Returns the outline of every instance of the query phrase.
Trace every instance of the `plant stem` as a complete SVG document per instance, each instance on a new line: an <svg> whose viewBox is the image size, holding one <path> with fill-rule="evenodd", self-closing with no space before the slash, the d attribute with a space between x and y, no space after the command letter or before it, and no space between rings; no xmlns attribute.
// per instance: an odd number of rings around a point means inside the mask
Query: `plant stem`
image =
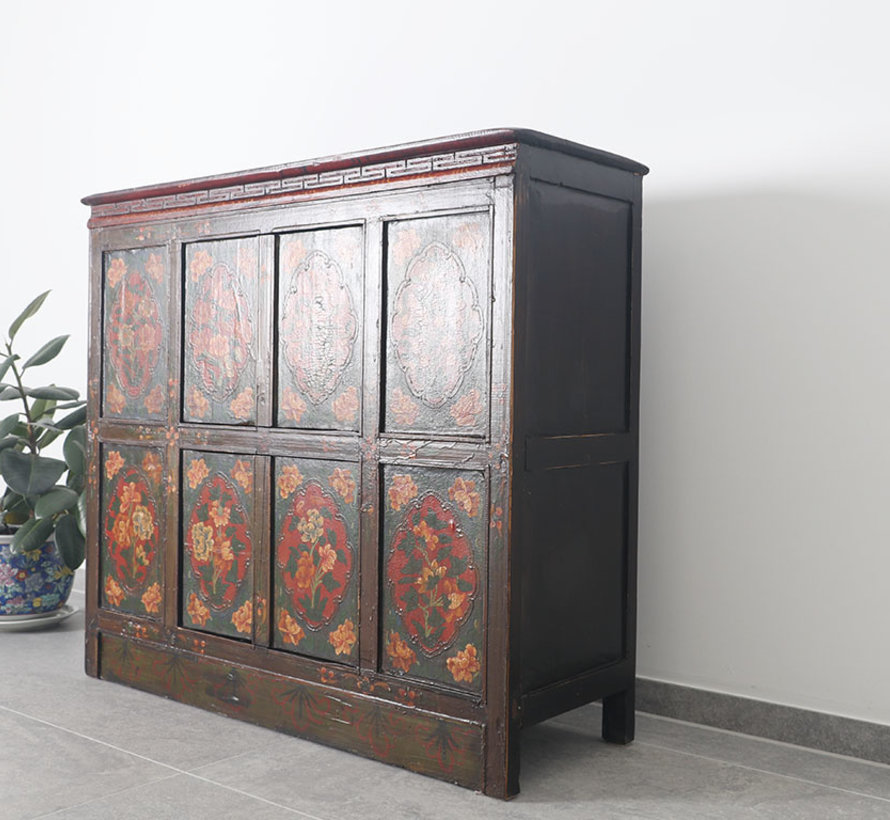
<svg viewBox="0 0 890 820"><path fill-rule="evenodd" d="M13 360L11 364L11 369L15 378L19 391L21 399L25 409L25 414L26 424L28 431L28 443L32 451L35 455L39 455L35 434L30 415L30 411L20 373ZM7 355L13 356L10 342L6 342Z"/></svg>

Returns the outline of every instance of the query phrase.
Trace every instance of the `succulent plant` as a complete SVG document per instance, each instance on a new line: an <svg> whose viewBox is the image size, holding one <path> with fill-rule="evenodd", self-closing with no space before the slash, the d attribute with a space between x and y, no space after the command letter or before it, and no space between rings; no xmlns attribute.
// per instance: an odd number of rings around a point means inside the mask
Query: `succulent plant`
<svg viewBox="0 0 890 820"><path fill-rule="evenodd" d="M38 387L25 386L24 379L30 380L34 369L51 361L59 354L69 337L65 335L52 338L25 360L13 351L13 342L23 323L37 313L48 295L48 290L34 299L10 325L4 351L0 354L0 402L17 402L20 408L0 420L0 476L7 487L0 500L0 522L15 529L12 548L19 553L37 549L53 536L63 561L69 569L74 570L83 562L85 538L86 407L77 390L52 384ZM46 448L63 435L62 459L44 455Z"/></svg>

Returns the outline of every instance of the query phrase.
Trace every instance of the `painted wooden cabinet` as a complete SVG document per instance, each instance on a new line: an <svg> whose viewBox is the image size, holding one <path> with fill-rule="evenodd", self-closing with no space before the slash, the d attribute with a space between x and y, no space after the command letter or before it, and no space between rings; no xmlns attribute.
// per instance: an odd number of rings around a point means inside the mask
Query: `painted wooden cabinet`
<svg viewBox="0 0 890 820"><path fill-rule="evenodd" d="M91 196L91 312L87 673L389 762L505 798L519 789L520 728L593 700L604 699L604 738L622 744L633 738L641 181L644 165L531 131L497 130L271 168Z"/></svg>

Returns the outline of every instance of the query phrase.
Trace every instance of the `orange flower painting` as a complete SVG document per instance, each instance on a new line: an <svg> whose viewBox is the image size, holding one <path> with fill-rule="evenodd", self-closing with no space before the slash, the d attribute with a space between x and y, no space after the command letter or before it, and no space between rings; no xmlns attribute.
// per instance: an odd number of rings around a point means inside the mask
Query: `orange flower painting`
<svg viewBox="0 0 890 820"><path fill-rule="evenodd" d="M474 388L460 398L451 408L450 411L452 417L458 426L472 426L476 424L478 415L483 411L484 407L478 391Z"/></svg>
<svg viewBox="0 0 890 820"><path fill-rule="evenodd" d="M242 460L237 460L232 470L232 477L242 488L248 494L252 493L253 483L253 473L251 467L250 462Z"/></svg>
<svg viewBox="0 0 890 820"><path fill-rule="evenodd" d="M109 286L114 288L118 285L127 272L127 265L120 257L114 257L106 272L106 280Z"/></svg>
<svg viewBox="0 0 890 820"><path fill-rule="evenodd" d="M237 610L232 614L232 622L238 632L249 635L252 629L252 602L248 600Z"/></svg>
<svg viewBox="0 0 890 820"><path fill-rule="evenodd" d="M292 421L295 424L299 424L303 415L308 407L305 402L292 388L286 388L282 396L280 404L280 410L285 419Z"/></svg>
<svg viewBox="0 0 890 820"><path fill-rule="evenodd" d="M164 392L161 385L157 385L148 393L143 402L144 406L147 412L151 414L157 414L163 409L164 403Z"/></svg>
<svg viewBox="0 0 890 820"><path fill-rule="evenodd" d="M356 483L348 469L342 468L336 468L330 478L331 487L341 496L346 503L351 504L355 499Z"/></svg>
<svg viewBox="0 0 890 820"><path fill-rule="evenodd" d="M475 482L458 477L448 491L449 498L453 501L471 517L478 516L480 505L480 493L475 490Z"/></svg>
<svg viewBox="0 0 890 820"><path fill-rule="evenodd" d="M119 390L115 384L111 383L107 385L106 394L106 406L109 411L114 414L121 414L124 410L126 406L126 398L123 393Z"/></svg>
<svg viewBox="0 0 890 820"><path fill-rule="evenodd" d="M203 458L201 458L191 460L187 473L188 484L191 489L195 489L206 479L209 474L209 470Z"/></svg>
<svg viewBox="0 0 890 820"><path fill-rule="evenodd" d="M282 637L284 643L298 646L305 636L305 632L293 617L285 610L281 610L277 624L278 630Z"/></svg>
<svg viewBox="0 0 890 820"><path fill-rule="evenodd" d="M282 468L277 482L280 498L286 498L294 492L303 482L303 477L299 469L296 465L287 465Z"/></svg>
<svg viewBox="0 0 890 820"><path fill-rule="evenodd" d="M106 458L105 469L106 479L111 480L124 465L124 460L119 452L115 450L110 450Z"/></svg>
<svg viewBox="0 0 890 820"><path fill-rule="evenodd" d="M162 463L160 457L153 452L149 452L144 457L141 465L144 472L151 482L156 485L160 484L162 476Z"/></svg>
<svg viewBox="0 0 890 820"><path fill-rule="evenodd" d="M406 475L394 475L392 485L389 490L389 497L391 508L396 511L417 496L418 488L410 476Z"/></svg>
<svg viewBox="0 0 890 820"><path fill-rule="evenodd" d="M161 600L161 593L159 583L153 583L142 596L141 601L147 613L158 613Z"/></svg>
<svg viewBox="0 0 890 820"><path fill-rule="evenodd" d="M348 619L329 635L329 641L334 648L337 655L350 655L356 643L357 639L354 629L354 625L352 621Z"/></svg>
<svg viewBox="0 0 890 820"><path fill-rule="evenodd" d="M415 423L419 410L419 406L413 401L402 390L397 388L394 391L391 399L388 405L390 410L394 416L397 424L401 426L409 427Z"/></svg>
<svg viewBox="0 0 890 820"><path fill-rule="evenodd" d="M417 660L416 654L397 632L391 631L389 639L386 647L386 651L394 668L403 672L408 673Z"/></svg>
<svg viewBox="0 0 890 820"><path fill-rule="evenodd" d="M111 605L115 606L120 606L125 594L121 586L109 575L106 577L104 589L106 598Z"/></svg>
<svg viewBox="0 0 890 820"><path fill-rule="evenodd" d="M338 421L343 424L348 424L354 422L357 416L359 409L359 403L358 394L356 388L351 386L332 403L332 408L335 416Z"/></svg>
<svg viewBox="0 0 890 820"><path fill-rule="evenodd" d="M193 624L200 626L204 626L207 622L210 616L210 611L198 597L195 593L191 593L187 608L187 613L190 617Z"/></svg>
<svg viewBox="0 0 890 820"><path fill-rule="evenodd" d="M248 387L241 391L238 395L230 404L230 409L234 417L240 420L246 420L250 418L254 408L254 392L252 388Z"/></svg>
<svg viewBox="0 0 890 820"><path fill-rule="evenodd" d="M190 417L200 419L207 415L209 411L209 403L205 395L196 388L192 387L186 400L186 408Z"/></svg>
<svg viewBox="0 0 890 820"><path fill-rule="evenodd" d="M481 670L481 664L478 659L476 647L471 644L467 644L465 650L458 651L456 655L447 659L446 664L448 670L452 675L455 681L459 683L471 683Z"/></svg>

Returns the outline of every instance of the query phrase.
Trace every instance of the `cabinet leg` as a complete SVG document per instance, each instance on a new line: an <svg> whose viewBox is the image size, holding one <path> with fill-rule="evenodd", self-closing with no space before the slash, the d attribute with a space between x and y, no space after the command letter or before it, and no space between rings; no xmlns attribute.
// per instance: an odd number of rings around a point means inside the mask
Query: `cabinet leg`
<svg viewBox="0 0 890 820"><path fill-rule="evenodd" d="M627 689L614 695L603 698L602 703L603 710L602 721L602 737L607 742L625 745L633 741L635 729L635 689L633 685Z"/></svg>

